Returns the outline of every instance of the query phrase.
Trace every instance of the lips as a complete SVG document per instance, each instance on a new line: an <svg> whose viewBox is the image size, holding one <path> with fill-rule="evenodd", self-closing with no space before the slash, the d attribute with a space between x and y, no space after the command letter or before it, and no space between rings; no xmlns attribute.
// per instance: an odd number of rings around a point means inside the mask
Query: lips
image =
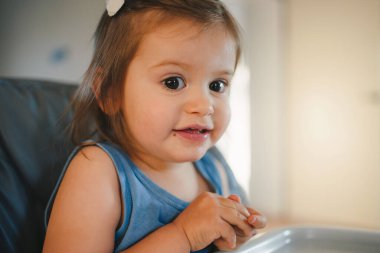
<svg viewBox="0 0 380 253"><path fill-rule="evenodd" d="M209 132L209 130L207 129L200 129L192 128L188 128L186 129L180 130L178 131L182 131L194 134L205 134Z"/></svg>
<svg viewBox="0 0 380 253"><path fill-rule="evenodd" d="M183 128L181 129L177 129L173 130L175 133L184 138L188 140L198 142L202 142L206 140L209 137L211 130L210 128L201 126L192 126L190 127Z"/></svg>

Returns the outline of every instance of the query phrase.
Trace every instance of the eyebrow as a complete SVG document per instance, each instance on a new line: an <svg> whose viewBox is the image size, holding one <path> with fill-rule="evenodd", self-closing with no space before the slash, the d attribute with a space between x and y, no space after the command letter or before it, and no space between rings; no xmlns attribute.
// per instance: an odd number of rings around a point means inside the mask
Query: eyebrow
<svg viewBox="0 0 380 253"><path fill-rule="evenodd" d="M156 68L164 66L171 65L177 66L185 69L189 69L191 65L184 62L171 60L166 60L150 67L151 68ZM235 70L233 69L231 70L226 70L216 71L215 74L220 75L224 75L233 76L235 72Z"/></svg>
<svg viewBox="0 0 380 253"><path fill-rule="evenodd" d="M189 68L190 66L190 65L184 62L177 61L171 60L166 60L164 61L163 61L157 64L150 67L151 68L156 68L168 65L173 65L185 68Z"/></svg>

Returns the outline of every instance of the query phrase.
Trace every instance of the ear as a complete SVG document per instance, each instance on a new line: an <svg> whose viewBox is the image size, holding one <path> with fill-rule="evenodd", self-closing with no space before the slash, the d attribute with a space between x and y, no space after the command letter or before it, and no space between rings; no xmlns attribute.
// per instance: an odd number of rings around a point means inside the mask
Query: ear
<svg viewBox="0 0 380 253"><path fill-rule="evenodd" d="M106 90L107 94L101 94L104 77L103 71L100 67L96 72L91 88L97 103L97 104L102 111L109 116L116 114L119 110L120 108L120 104L119 99L114 100L112 96L114 92L110 89Z"/></svg>

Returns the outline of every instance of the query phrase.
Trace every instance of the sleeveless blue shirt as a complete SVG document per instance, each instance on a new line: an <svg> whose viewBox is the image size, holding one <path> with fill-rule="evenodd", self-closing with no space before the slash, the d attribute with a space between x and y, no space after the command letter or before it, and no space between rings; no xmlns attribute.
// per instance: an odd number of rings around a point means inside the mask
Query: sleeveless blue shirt
<svg viewBox="0 0 380 253"><path fill-rule="evenodd" d="M107 153L112 160L118 175L122 198L123 221L115 233L115 248L114 252L118 252L128 248L155 230L173 221L190 203L180 199L163 189L152 181L132 162L127 153L116 146L109 143L102 142L94 144ZM212 148L199 160L194 162L196 168L201 175L209 184L216 194L223 195L236 194L243 196L232 172L219 152L216 148ZM47 224L49 218L52 205L57 191L69 164L80 149L78 146L71 154L64 168L48 204L45 214L45 228ZM220 161L227 176L229 192L223 192L221 176L214 163L216 161ZM211 245L198 252L211 252L216 248Z"/></svg>

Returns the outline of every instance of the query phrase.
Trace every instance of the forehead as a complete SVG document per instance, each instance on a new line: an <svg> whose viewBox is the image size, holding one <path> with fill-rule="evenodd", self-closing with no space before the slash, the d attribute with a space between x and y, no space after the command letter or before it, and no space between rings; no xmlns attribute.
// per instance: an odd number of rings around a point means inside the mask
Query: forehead
<svg viewBox="0 0 380 253"><path fill-rule="evenodd" d="M133 16L134 24L137 33L144 34L148 34L157 31L161 27L169 28L169 27L173 28L174 32L179 32L174 30L177 26L179 29L187 27L195 27L200 30L198 31L207 30L211 27L217 27L232 35L237 45L240 41L238 28L234 26L233 21L229 20L228 18L224 18L217 15L207 14L204 13L196 16L194 16L184 13L181 17L181 14L175 14L169 11L161 10L148 10Z"/></svg>
<svg viewBox="0 0 380 253"><path fill-rule="evenodd" d="M196 22L186 19L178 19L174 22L169 22L163 23L143 36L138 49L134 58L148 57L159 60L170 59L174 59L191 62L195 64L199 61L222 61L213 63L217 64L224 64L226 67L235 66L237 54L237 46L234 39L227 30L223 24L213 24L208 26L204 26Z"/></svg>

